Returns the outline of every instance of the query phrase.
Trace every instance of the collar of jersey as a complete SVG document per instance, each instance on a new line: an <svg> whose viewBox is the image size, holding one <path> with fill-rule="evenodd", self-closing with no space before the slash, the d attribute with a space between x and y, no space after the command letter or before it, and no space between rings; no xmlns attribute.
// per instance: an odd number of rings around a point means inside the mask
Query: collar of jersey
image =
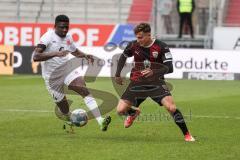
<svg viewBox="0 0 240 160"><path fill-rule="evenodd" d="M142 47L147 48L151 47L154 43L156 39L154 38L153 37L152 42L150 45L146 46L142 46Z"/></svg>

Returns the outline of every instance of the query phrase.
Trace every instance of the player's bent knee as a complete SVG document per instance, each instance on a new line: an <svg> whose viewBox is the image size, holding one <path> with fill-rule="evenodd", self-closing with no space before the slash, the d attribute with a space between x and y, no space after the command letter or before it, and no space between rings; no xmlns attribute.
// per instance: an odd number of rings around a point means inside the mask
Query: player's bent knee
<svg viewBox="0 0 240 160"><path fill-rule="evenodd" d="M172 96L167 96L162 99L162 103L169 112L174 113L176 110L176 106L173 100Z"/></svg>
<svg viewBox="0 0 240 160"><path fill-rule="evenodd" d="M120 115L123 115L125 112L126 111L122 108L118 107L117 109L117 113Z"/></svg>
<svg viewBox="0 0 240 160"><path fill-rule="evenodd" d="M117 113L120 115L126 114L125 113L127 110L127 108L124 104L123 106L120 102L120 104L118 104L117 109Z"/></svg>
<svg viewBox="0 0 240 160"><path fill-rule="evenodd" d="M88 89L84 86L69 86L69 89L74 91L81 95L83 97L85 97L89 95L90 93Z"/></svg>
<svg viewBox="0 0 240 160"><path fill-rule="evenodd" d="M174 104L170 104L170 105L166 107L169 112L174 113L176 110L176 106Z"/></svg>
<svg viewBox="0 0 240 160"><path fill-rule="evenodd" d="M84 86L83 87L79 87L79 94L84 97L89 95L90 93L88 89Z"/></svg>
<svg viewBox="0 0 240 160"><path fill-rule="evenodd" d="M176 105L173 103L169 102L164 104L165 108L169 111L167 112L174 113L176 110Z"/></svg>
<svg viewBox="0 0 240 160"><path fill-rule="evenodd" d="M120 100L117 107L117 112L120 116L121 115L125 114L128 109L129 108L132 106L123 100Z"/></svg>

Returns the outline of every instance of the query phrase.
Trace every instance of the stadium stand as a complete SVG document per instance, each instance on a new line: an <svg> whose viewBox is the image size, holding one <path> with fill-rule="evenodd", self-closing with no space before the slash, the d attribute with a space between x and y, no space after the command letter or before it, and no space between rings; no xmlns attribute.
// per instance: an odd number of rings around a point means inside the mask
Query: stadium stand
<svg viewBox="0 0 240 160"><path fill-rule="evenodd" d="M160 16L160 19L158 23L159 26L162 26L161 30L157 32L159 36L159 38L166 42L170 47L191 48L204 48L204 36L202 36L206 34L206 32L208 24L209 4L209 0L195 0L196 6L196 8L194 12L192 17L195 35L196 35L194 39L191 39L189 35L184 35L182 39L178 39L177 37L179 29L179 17L176 6L176 1L172 1L172 10L168 16L167 15L167 20L171 22L167 25L162 24L162 23L166 23L163 18L163 16ZM188 31L186 27L183 33L185 33ZM165 32L168 30L172 31L169 33Z"/></svg>
<svg viewBox="0 0 240 160"><path fill-rule="evenodd" d="M133 1L130 12L129 13L128 19L128 23L132 23L133 24L141 22L149 22L151 19L152 10L153 6L153 1L151 0L133 0Z"/></svg>
<svg viewBox="0 0 240 160"><path fill-rule="evenodd" d="M59 14L64 14L68 15L73 23L84 23L105 24L122 23L126 23L128 18L129 12L132 2L132 0L106 0L102 1L96 0L0 0L0 21L7 22L52 22L55 16Z"/></svg>
<svg viewBox="0 0 240 160"><path fill-rule="evenodd" d="M4 0L0 0L0 21L7 22L35 22L36 20L36 18L39 14L40 9L42 1L43 0Z"/></svg>
<svg viewBox="0 0 240 160"><path fill-rule="evenodd" d="M71 20L71 23L84 24L124 24L128 23L135 24L141 22L150 22L153 26L154 35L159 35L161 39L173 47L185 47L202 48L211 45L205 45L212 42L211 38L210 40L213 26L240 26L240 0L195 0L196 4L196 9L194 12L193 19L195 38L191 39L188 35L184 35L182 39L178 39L177 36L179 28L179 17L176 8L176 0L106 0L102 1L96 0L0 0L0 22L22 22L45 23L52 23L57 14L65 14L69 16ZM171 2L170 12L166 15L161 14L158 4L165 1Z"/></svg>

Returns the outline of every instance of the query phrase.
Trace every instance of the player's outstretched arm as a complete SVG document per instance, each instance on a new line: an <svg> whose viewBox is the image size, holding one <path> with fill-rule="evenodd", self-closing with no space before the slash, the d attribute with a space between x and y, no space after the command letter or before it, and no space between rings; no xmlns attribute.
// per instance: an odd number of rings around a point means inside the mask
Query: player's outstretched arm
<svg viewBox="0 0 240 160"><path fill-rule="evenodd" d="M70 53L76 57L80 58L84 58L88 60L89 62L93 63L94 61L94 59L92 55L88 55L78 49L75 50L77 51Z"/></svg>
<svg viewBox="0 0 240 160"><path fill-rule="evenodd" d="M70 52L65 50L65 51L49 52L45 52L43 51L47 48L45 47L47 46L39 44L34 50L33 53L33 61L45 61L54 57L61 57L65 56Z"/></svg>
<svg viewBox="0 0 240 160"><path fill-rule="evenodd" d="M115 75L115 79L116 83L122 85L123 83L122 78L120 76L122 70L126 62L126 60L127 58L122 54L119 59L117 66L117 69Z"/></svg>

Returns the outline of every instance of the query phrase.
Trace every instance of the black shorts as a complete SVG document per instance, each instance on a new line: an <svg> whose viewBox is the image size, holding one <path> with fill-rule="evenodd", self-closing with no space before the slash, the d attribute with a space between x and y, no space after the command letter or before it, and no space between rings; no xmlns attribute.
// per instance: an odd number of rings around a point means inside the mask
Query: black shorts
<svg viewBox="0 0 240 160"><path fill-rule="evenodd" d="M169 96L171 96L171 94L164 80L160 80L156 81L150 81L152 82L146 81L148 82L140 81L142 82L131 81L127 88L121 97L121 99L130 101L133 104L131 105L137 107L148 97L149 97L155 101L157 103L162 106L161 101L164 97Z"/></svg>

